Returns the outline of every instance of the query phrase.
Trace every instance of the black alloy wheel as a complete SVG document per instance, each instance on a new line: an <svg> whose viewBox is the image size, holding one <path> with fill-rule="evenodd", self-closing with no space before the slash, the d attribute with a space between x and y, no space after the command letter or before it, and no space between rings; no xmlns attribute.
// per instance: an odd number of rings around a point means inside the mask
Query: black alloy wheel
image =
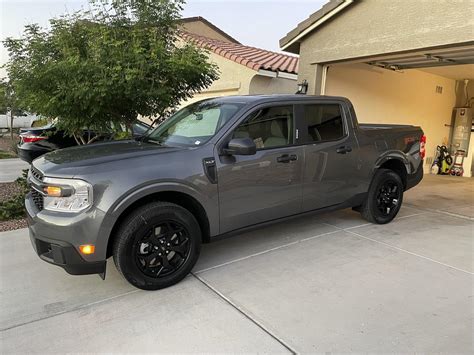
<svg viewBox="0 0 474 355"><path fill-rule="evenodd" d="M401 192L398 185L396 181L386 180L380 187L377 194L376 203L377 207L381 213L385 216L389 216L391 212L393 212L397 207L400 201Z"/></svg>
<svg viewBox="0 0 474 355"><path fill-rule="evenodd" d="M359 207L355 207L354 209L359 210L363 217L371 223L382 224L388 223L394 219L400 210L403 200L404 186L401 177L394 171L387 169L380 169L375 172L364 203Z"/></svg>
<svg viewBox="0 0 474 355"><path fill-rule="evenodd" d="M138 208L125 218L115 236L113 248L113 256L116 267L126 280L136 287L146 290L155 290L171 286L182 280L192 269L199 257L202 237L200 226L193 214L181 206L168 202L152 202Z"/></svg>
<svg viewBox="0 0 474 355"><path fill-rule="evenodd" d="M165 277L175 272L181 268L189 257L190 251L190 242L189 235L185 228L178 221L166 221L147 230L135 243L133 252L137 265L145 275L156 278Z"/></svg>

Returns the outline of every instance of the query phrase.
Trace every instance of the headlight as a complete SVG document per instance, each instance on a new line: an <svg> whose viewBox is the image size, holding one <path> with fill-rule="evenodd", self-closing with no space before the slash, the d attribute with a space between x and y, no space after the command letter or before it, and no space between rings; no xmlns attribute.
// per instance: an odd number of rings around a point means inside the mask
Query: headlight
<svg viewBox="0 0 474 355"><path fill-rule="evenodd" d="M65 179L44 177L43 181L44 209L50 211L73 212L78 212L86 209L91 206L93 200L92 189L92 185L82 180L74 179Z"/></svg>

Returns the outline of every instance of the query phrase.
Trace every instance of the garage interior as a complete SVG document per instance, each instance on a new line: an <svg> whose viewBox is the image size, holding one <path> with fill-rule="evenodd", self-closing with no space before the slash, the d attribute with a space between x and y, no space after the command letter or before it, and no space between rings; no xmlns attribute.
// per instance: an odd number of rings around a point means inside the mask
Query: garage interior
<svg viewBox="0 0 474 355"><path fill-rule="evenodd" d="M369 122L420 125L427 136L427 150L424 169L425 173L430 173L434 162L438 154L437 146L447 146L452 159L458 164L462 164L464 177L473 177L474 139L474 129L472 125L472 111L471 107L474 93L474 45L445 47L436 49L412 51L395 54L363 58L349 61L326 63L323 78L323 93L327 95L339 95L349 97L353 102L360 122Z"/></svg>

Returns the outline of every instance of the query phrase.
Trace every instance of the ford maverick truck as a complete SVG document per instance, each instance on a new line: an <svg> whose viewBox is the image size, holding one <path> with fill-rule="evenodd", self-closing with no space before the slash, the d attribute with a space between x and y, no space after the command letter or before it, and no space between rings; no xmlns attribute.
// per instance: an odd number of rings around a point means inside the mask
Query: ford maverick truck
<svg viewBox="0 0 474 355"><path fill-rule="evenodd" d="M110 142L53 151L33 161L28 178L30 191L25 200L32 244L41 259L64 268L70 274L100 274L104 279L107 259L113 257L116 267L128 282L141 289L154 290L176 284L188 274L197 261L202 243L226 235L284 220L299 215L353 207L369 222L381 224L390 222L400 210L404 192L422 181L426 138L419 126L359 124L350 100L340 97L293 95L272 95L267 96L235 96L203 100L183 108L141 139Z"/></svg>

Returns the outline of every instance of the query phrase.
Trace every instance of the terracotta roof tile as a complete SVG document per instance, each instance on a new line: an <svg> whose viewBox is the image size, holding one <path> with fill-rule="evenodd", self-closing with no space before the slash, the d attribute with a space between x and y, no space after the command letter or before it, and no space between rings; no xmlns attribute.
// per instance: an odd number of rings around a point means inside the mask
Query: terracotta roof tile
<svg viewBox="0 0 474 355"><path fill-rule="evenodd" d="M282 72L298 74L298 57L288 55L243 45L239 43L234 43L226 42L201 36L187 32L181 31L181 37L186 41L191 41L198 46L209 50L217 54L254 70L258 70L262 69L277 72Z"/></svg>

